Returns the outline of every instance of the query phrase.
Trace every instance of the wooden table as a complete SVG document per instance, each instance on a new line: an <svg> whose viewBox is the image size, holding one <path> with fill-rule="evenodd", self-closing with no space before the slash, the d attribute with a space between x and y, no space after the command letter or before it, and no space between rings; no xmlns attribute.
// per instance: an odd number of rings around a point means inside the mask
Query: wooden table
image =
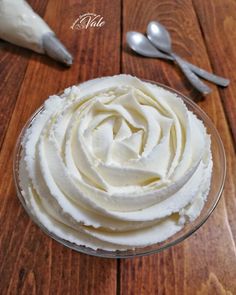
<svg viewBox="0 0 236 295"><path fill-rule="evenodd" d="M146 0L104 0L100 1L56 0L45 1L39 0L30 2L36 11L43 16L74 55L74 64L69 70L48 58L4 42L0 43L0 195L0 294L103 294L165 294L169 295L198 294L236 294L236 222L235 163L234 142L236 135L236 2L232 0ZM101 259L77 253L64 247L47 236L30 220L17 198L12 175L12 157L15 143L21 129L30 116L50 94L54 94L68 86L91 78L120 73L127 73L164 83L199 101L199 106L203 108L214 122L223 140L227 156L227 174L224 192L220 202L209 220L192 236L180 244L158 254L140 258L119 260ZM125 34L129 29L144 32L148 21L157 19L171 30L175 50L189 61L218 74L230 78L231 82L229 88L223 89L211 86L214 90L205 100L201 100L199 93L193 90L182 74L173 64L164 61L139 57L126 48ZM103 27L73 30L70 27L80 14L91 12L102 15L106 23Z"/></svg>

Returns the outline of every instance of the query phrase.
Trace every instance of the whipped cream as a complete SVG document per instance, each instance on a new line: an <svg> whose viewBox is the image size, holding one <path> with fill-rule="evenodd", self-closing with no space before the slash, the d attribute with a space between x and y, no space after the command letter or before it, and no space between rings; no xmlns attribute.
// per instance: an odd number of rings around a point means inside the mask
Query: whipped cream
<svg viewBox="0 0 236 295"><path fill-rule="evenodd" d="M28 48L39 53L44 53L42 36L47 33L53 33L49 27L41 18L38 14L36 14L27 2L23 0L0 0L0 38L1 38L9 42L23 47Z"/></svg>
<svg viewBox="0 0 236 295"><path fill-rule="evenodd" d="M43 110L36 116L27 130L22 143L23 153L20 163L20 182L25 200L32 213L49 232L78 245L83 245L94 249L117 250L131 249L151 245L165 240L180 230L186 222L193 221L200 213L209 192L212 168L212 161L209 136L203 124L193 113L189 111L180 97L162 88L128 75L117 76L95 79L67 89L61 96L53 95L45 102Z"/></svg>

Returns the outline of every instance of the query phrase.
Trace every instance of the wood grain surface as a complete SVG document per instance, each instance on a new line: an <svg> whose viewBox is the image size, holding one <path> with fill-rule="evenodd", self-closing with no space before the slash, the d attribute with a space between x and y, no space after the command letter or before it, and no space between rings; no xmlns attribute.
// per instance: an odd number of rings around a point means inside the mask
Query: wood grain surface
<svg viewBox="0 0 236 295"><path fill-rule="evenodd" d="M236 85L236 53L235 49L236 33L236 2L232 0L211 0L207 1L175 0L119 0L88 1L80 0L62 0L34 1L29 1L37 12L45 18L74 56L74 64L69 70L46 57L1 41L0 46L0 236L0 294L106 294L113 294L202 295L223 295L236 294L236 191L235 184L236 172L235 153L233 141L236 137L236 118L235 107ZM192 236L180 244L158 254L140 258L117 260L103 259L77 253L64 247L47 236L30 220L17 199L12 176L12 159L16 140L25 122L47 97L69 86L95 77L116 74L121 72L127 73L166 84L197 100L199 105L213 120L222 138L227 156L227 176L223 195L220 202L209 220ZM140 57L132 53L126 46L125 34L129 29L144 32L147 24L150 20L158 20L170 29L175 51L188 60L206 69L230 78L232 84L224 90L209 84L214 90L205 100L195 91L175 65L165 61ZM69 27L81 14L91 12L102 15L106 23L103 27L84 30L73 30Z"/></svg>
<svg viewBox="0 0 236 295"><path fill-rule="evenodd" d="M223 1L219 0L211 0L207 1L201 0L193 1L193 2L200 26L203 37L205 41L205 44L213 70L218 74L227 76L231 82L230 88L222 89L219 88L220 95L229 121L229 125L236 144L236 130L235 126L236 118L236 100L235 96L236 90L236 78L234 69L236 68L236 53L235 49L236 39L236 2L233 0L227 0Z"/></svg>

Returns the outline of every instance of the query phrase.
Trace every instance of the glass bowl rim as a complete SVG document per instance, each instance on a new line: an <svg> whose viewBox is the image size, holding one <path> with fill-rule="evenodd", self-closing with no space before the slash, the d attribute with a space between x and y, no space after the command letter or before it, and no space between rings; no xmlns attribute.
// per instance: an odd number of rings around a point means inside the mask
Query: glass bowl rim
<svg viewBox="0 0 236 295"><path fill-rule="evenodd" d="M226 175L226 157L223 143L219 134L219 133L214 124L207 114L194 102L189 98L178 91L164 84L155 81L144 79L141 80L158 86L177 95L185 102L189 105L200 113L200 118L204 123L204 125L214 131L214 137L217 143L220 153L223 165L222 168L221 182L218 190L215 196L213 204L210 207L203 218L201 218L197 224L189 229L188 231L176 239L154 249L149 250L145 248L158 246L159 243L144 247L137 248L130 250L131 249L120 251L111 251L100 249L95 250L86 246L75 244L62 238L51 232L33 215L28 207L22 194L18 176L19 168L20 152L22 148L21 143L22 140L26 131L34 119L44 108L44 104L41 105L30 117L26 122L21 130L16 142L13 155L13 175L17 196L21 204L31 219L44 233L64 246L77 252L102 258L130 258L144 256L157 253L176 245L183 241L197 231L208 219L216 207L219 201L223 191ZM59 97L63 92L62 90L58 93ZM80 86L79 82L76 86ZM176 233L177 235L182 229ZM212 137L212 132L209 133ZM162 242L160 243L165 243L166 240ZM201 212L199 216L201 216Z"/></svg>

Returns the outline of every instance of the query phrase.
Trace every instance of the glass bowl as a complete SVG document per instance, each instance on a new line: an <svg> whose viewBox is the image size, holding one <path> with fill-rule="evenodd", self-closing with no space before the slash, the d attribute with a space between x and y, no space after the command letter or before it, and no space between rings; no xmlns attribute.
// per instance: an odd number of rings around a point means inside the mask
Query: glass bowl
<svg viewBox="0 0 236 295"><path fill-rule="evenodd" d="M95 250L87 247L74 244L57 236L49 231L41 223L31 212L21 192L22 190L20 186L19 175L19 165L23 149L21 144L27 129L31 124L35 117L44 109L42 105L31 117L27 122L19 135L16 145L14 154L13 171L17 195L24 208L33 221L49 236L62 244L76 251L100 257L113 258L124 258L140 256L156 253L179 243L191 235L205 223L215 208L220 198L224 184L226 172L226 161L224 148L218 132L210 119L193 101L172 88L153 81L143 80L150 83L155 84L171 92L176 94L183 99L188 109L192 111L198 118L202 120L208 132L211 136L211 144L213 163L213 167L211 183L211 187L205 204L198 218L197 218L192 222L187 223L181 230L163 242L142 248L137 248L133 250L117 251L110 251L99 249Z"/></svg>

